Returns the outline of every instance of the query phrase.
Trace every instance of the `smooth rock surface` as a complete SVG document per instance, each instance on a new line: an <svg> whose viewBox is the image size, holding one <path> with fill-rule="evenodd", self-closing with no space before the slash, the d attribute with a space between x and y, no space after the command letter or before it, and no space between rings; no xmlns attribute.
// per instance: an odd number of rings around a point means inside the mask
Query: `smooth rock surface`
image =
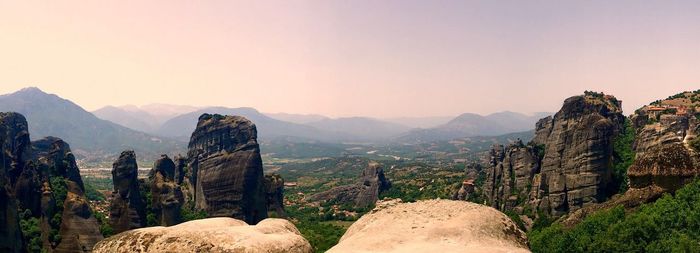
<svg viewBox="0 0 700 253"><path fill-rule="evenodd" d="M505 215L494 208L469 202L448 200L429 200L412 203L401 203L395 200L391 200L378 203L376 208L355 222L341 238L339 243L326 252L333 253L364 252L386 253L393 252L449 252L453 253L500 252L529 252L526 235Z"/></svg>
<svg viewBox="0 0 700 253"><path fill-rule="evenodd" d="M121 233L99 242L94 249L94 253L133 252L148 252L155 253L176 252L180 253L195 252L228 253L234 252L249 253L309 253L313 251L309 243L301 235L294 225L287 220L279 219L266 219L261 221L256 225L248 225L243 221L230 218L219 217L192 221L169 227L152 227L133 230Z"/></svg>

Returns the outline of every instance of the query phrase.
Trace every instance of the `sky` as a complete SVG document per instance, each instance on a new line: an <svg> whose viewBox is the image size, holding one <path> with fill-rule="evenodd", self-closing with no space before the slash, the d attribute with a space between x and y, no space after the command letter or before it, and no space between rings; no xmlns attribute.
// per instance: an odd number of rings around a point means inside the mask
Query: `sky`
<svg viewBox="0 0 700 253"><path fill-rule="evenodd" d="M410 0L296 1L123 1L0 1L0 94L10 93L30 85L73 101L90 111L108 105L164 103L203 106L253 107L264 112L311 113L337 117L346 116L398 117L455 115L466 112L485 114L507 110L527 113L557 111L565 98L591 90L612 94L622 101L626 113L652 101L686 90L700 89L700 1L490 1L414 1Z"/></svg>

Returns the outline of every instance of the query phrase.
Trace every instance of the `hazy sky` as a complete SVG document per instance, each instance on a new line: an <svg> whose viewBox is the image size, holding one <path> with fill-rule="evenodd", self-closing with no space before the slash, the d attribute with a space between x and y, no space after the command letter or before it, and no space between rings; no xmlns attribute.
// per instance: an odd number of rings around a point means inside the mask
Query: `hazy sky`
<svg viewBox="0 0 700 253"><path fill-rule="evenodd" d="M617 95L628 113L645 103L685 90L700 89L700 1L432 1L358 1L259 1L0 1L0 93L9 93L26 86L34 86L74 101L90 111L106 105L165 103L197 105L250 106L265 112L316 113L332 116L362 115L375 117L453 115L465 112L488 113L506 110L524 112L557 111L564 98L592 89Z"/></svg>

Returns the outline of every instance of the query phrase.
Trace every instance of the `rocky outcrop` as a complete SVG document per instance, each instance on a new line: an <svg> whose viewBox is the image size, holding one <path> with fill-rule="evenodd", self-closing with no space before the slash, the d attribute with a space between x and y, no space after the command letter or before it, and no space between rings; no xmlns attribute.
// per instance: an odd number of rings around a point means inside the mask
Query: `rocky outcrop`
<svg viewBox="0 0 700 253"><path fill-rule="evenodd" d="M540 172L540 158L537 153L536 147L524 145L519 139L516 143L511 144L504 148L504 145L494 145L490 152L489 167L490 168L487 172L487 178L484 183L483 188L483 193L485 197L492 206L501 210L511 210L517 206L525 204L527 200L534 175Z"/></svg>
<svg viewBox="0 0 700 253"><path fill-rule="evenodd" d="M149 252L153 253L168 252L202 252L223 253L227 252L294 253L309 253L313 251L309 243L301 235L294 225L287 220L279 219L264 219L254 226L249 225L242 221L230 218L210 218L201 220L192 221L169 227L152 227L132 230L107 238L96 245L94 252L99 253L126 252Z"/></svg>
<svg viewBox="0 0 700 253"><path fill-rule="evenodd" d="M438 200L419 201L414 203L400 203L400 201L391 200L378 203L376 208L369 213L363 216L350 227L340 240L338 244L330 249L328 253L361 252L472 252L529 252L525 233L519 229L516 224L505 215L494 208L464 201Z"/></svg>
<svg viewBox="0 0 700 253"><path fill-rule="evenodd" d="M14 113L4 113L0 112L0 252L20 252L23 248L17 205L17 200L14 194L12 175L16 173L18 164L22 164L21 159L17 162L22 155L17 153L17 151L25 150L25 148L19 147L16 142L26 131L26 121L22 115Z"/></svg>
<svg viewBox="0 0 700 253"><path fill-rule="evenodd" d="M700 133L700 112L696 111L697 102L700 97L700 92L684 92L665 100L661 100L639 109L631 117L636 133L634 147L636 158L628 170L628 174L630 181L630 187L638 189L653 186L659 187L668 192L673 192L700 174L700 141L697 137Z"/></svg>
<svg viewBox="0 0 700 253"><path fill-rule="evenodd" d="M625 118L622 113L621 102L612 96L599 93L588 93L583 96L578 96L566 99L562 108L551 120L542 124L542 129L537 129L534 145L541 145L544 149L540 172L534 176L530 196L532 205L554 216L558 216L577 209L589 204L603 201L608 196L612 182L613 141L622 129Z"/></svg>
<svg viewBox="0 0 700 253"><path fill-rule="evenodd" d="M380 193L390 188L392 183L385 177L382 166L378 163L374 162L370 162L367 168L363 170L356 184L336 187L327 191L312 195L309 200L313 202L330 201L336 203L354 203L355 208L362 208L369 207L377 201Z"/></svg>
<svg viewBox="0 0 700 253"><path fill-rule="evenodd" d="M79 252L90 251L95 243L102 239L98 224L91 211L84 193L84 187L78 167L69 145L59 138L47 137L30 143L27 123L22 115L15 113L0 113L0 142L2 149L0 156L0 206L0 252L15 252L26 246L22 243L33 241L33 247L43 247L43 250L51 252ZM32 238L20 238L18 210L22 211L24 219L38 218L41 235L39 246ZM58 214L61 219L54 219ZM51 234L57 230L56 236Z"/></svg>
<svg viewBox="0 0 700 253"><path fill-rule="evenodd" d="M621 103L615 97L601 93L585 92L587 94L566 99L560 111L553 116L542 119L536 125L536 134L532 141L525 145L520 142L504 147L497 146L490 152L490 164L483 190L489 203L502 210L514 210L520 213L526 210L539 210L548 215L557 217L591 204L601 202L608 198L614 190L612 176L613 154L613 140L621 132L625 118L622 114Z"/></svg>
<svg viewBox="0 0 700 253"><path fill-rule="evenodd" d="M268 216L273 217L287 217L286 211L284 209L284 179L280 175L276 174L269 174L265 176L265 183L264 181L266 191L267 201Z"/></svg>
<svg viewBox="0 0 700 253"><path fill-rule="evenodd" d="M132 151L123 151L117 161L113 163L112 175L113 177L114 190L112 194L112 201L110 205L110 223L115 233L117 233L132 229L144 227L146 222L145 205L140 194L139 183L137 178L138 174L138 166L136 162L135 153Z"/></svg>
<svg viewBox="0 0 700 253"><path fill-rule="evenodd" d="M97 242L104 239L99 229L99 224L93 215L84 192L85 191L78 167L69 145L61 139L53 137L46 138L32 142L34 156L40 168L44 168L48 173L49 177L62 179L60 181L52 180L52 182L58 182L65 185L66 195L62 203L55 200L56 193L54 187L62 187L56 185L44 184L41 195L42 199L42 220L46 222L53 217L54 212L61 210L61 220L60 225L57 229L61 239L56 244L53 248L53 252L81 252L90 251ZM47 245L48 237L44 239L46 249L52 245ZM49 231L45 231L43 235L48 236ZM56 208L52 205L61 205Z"/></svg>
<svg viewBox="0 0 700 253"><path fill-rule="evenodd" d="M194 194L195 208L206 211L210 217L233 217L254 224L267 217L267 209L262 162L258 143L256 126L244 117L203 114L199 119L197 126L191 137L188 147L188 163L194 177Z"/></svg>
<svg viewBox="0 0 700 253"><path fill-rule="evenodd" d="M155 163L152 169L152 177L149 178L151 195L151 207L157 222L162 226L171 226L181 222L180 212L181 208L184 203L184 197L179 185L175 181L175 176L177 167L173 161L166 155L162 155Z"/></svg>

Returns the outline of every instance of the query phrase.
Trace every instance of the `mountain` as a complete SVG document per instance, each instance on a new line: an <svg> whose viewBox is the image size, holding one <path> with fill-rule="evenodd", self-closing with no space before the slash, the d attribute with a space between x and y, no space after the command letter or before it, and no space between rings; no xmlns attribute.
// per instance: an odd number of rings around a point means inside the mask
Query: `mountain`
<svg viewBox="0 0 700 253"><path fill-rule="evenodd" d="M245 107L241 108L209 107L192 112L180 115L169 120L163 124L157 132L161 135L182 140L189 140L191 134L195 128L199 117L204 113L228 115L236 115L245 117L256 124L258 132L258 137L263 140L269 140L284 137L293 137L299 139L299 141L308 140L335 141L350 139L352 137L346 134L324 131L311 126L287 122L275 119L259 112L253 108L249 108Z"/></svg>
<svg viewBox="0 0 700 253"><path fill-rule="evenodd" d="M365 117L346 117L348 118L326 119L308 123L308 125L330 132L336 132L345 133L351 135L358 140L365 141L388 139L395 137L411 129L406 126L398 124Z"/></svg>
<svg viewBox="0 0 700 253"><path fill-rule="evenodd" d="M292 123L303 124L325 120L330 118L322 115L314 114L301 114L279 113L265 113L265 115L278 120L290 122Z"/></svg>
<svg viewBox="0 0 700 253"><path fill-rule="evenodd" d="M537 113L533 115L527 115L519 113L505 111L484 116L471 113L465 113L460 115L446 123L433 128L423 129L415 129L397 138L397 140L404 142L427 142L432 141L447 140L464 137L477 136L492 136L515 132L521 132L531 130L538 119L549 113Z"/></svg>
<svg viewBox="0 0 700 253"><path fill-rule="evenodd" d="M389 122L406 126L413 128L430 128L438 126L446 123L455 117L453 116L438 116L434 117L407 117L387 118L382 120Z"/></svg>
<svg viewBox="0 0 700 253"><path fill-rule="evenodd" d="M91 112L96 116L101 119L110 121L132 129L148 133L155 134L162 124L168 120L178 115L191 112L197 110L197 107L190 106L163 104L148 104L150 105L138 106L130 105L115 107L117 106L107 106Z"/></svg>
<svg viewBox="0 0 700 253"><path fill-rule="evenodd" d="M128 149L133 149L140 155L139 159L157 158L159 154L185 150L184 143L170 139L157 137L122 126L99 118L72 102L52 94L48 94L37 88L32 87L23 89L14 93L0 96L0 111L11 111L21 113L26 117L29 124L29 130L34 140L46 136L54 136L59 137L72 145L73 151L80 158L90 157L96 159L95 162L108 160L115 157L122 151Z"/></svg>

